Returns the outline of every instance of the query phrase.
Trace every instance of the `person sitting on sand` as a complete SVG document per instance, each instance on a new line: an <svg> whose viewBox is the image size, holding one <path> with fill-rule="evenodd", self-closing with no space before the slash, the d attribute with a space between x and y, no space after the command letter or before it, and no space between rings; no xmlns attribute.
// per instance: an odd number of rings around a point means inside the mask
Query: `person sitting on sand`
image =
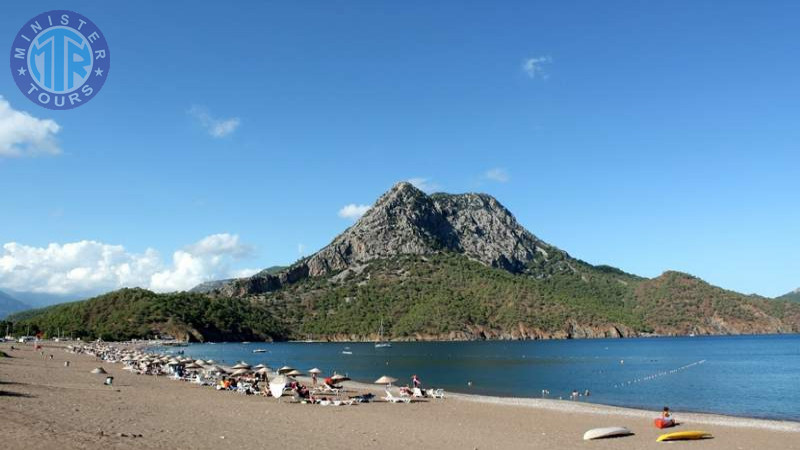
<svg viewBox="0 0 800 450"><path fill-rule="evenodd" d="M413 392L408 385L406 385L400 388L400 395L403 396L408 396L412 395Z"/></svg>
<svg viewBox="0 0 800 450"><path fill-rule="evenodd" d="M309 390L306 386L299 384L297 385L296 391L299 396L304 399L309 398L310 394Z"/></svg>
<svg viewBox="0 0 800 450"><path fill-rule="evenodd" d="M666 424L672 424L674 421L671 415L669 407L665 406L662 411L661 416L662 421Z"/></svg>

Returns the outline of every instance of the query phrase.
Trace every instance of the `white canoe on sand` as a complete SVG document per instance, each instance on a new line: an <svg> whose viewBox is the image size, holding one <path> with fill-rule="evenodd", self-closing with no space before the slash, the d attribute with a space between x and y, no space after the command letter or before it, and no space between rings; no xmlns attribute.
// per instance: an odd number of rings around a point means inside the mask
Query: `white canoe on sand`
<svg viewBox="0 0 800 450"><path fill-rule="evenodd" d="M583 439L588 440L623 436L632 435L633 433L628 429L624 427L605 427L603 428L597 428L589 430L584 434Z"/></svg>

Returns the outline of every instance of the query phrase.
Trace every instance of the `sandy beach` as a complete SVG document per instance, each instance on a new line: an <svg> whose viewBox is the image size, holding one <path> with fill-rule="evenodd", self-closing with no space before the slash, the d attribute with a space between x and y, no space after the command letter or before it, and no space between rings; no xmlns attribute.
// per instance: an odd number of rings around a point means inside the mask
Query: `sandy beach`
<svg viewBox="0 0 800 450"><path fill-rule="evenodd" d="M134 375L118 365L101 362L90 356L67 353L61 344L45 343L45 355L54 355L52 360L33 350L33 344L0 344L0 349L11 357L0 359L0 432L3 449L140 448L178 449L259 448L407 449L412 448L461 449L571 449L575 448L620 449L645 449L676 445L682 448L713 449L800 449L800 423L760 420L675 412L680 425L674 431L701 430L714 434L712 439L671 444L656 443L655 438L664 432L652 426L653 412L552 400L526 399L505 399L454 394L443 400L422 400L409 404L374 403L340 407L296 404L255 396L246 396L159 377ZM585 430L605 426L627 426L636 435L608 440L582 441ZM88 373L100 365L114 377L114 386L103 386L104 376ZM365 385L344 384L352 389L363 390Z"/></svg>

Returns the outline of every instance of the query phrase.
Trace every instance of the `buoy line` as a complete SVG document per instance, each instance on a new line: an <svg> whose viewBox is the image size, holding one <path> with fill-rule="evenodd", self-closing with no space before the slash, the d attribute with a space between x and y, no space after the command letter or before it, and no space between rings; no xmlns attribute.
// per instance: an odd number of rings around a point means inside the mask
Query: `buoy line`
<svg viewBox="0 0 800 450"><path fill-rule="evenodd" d="M625 381L621 383L614 384L614 388L622 388L634 384L653 380L665 376L675 374L679 372L683 371L692 367L700 365L707 361L704 359L673 369L659 372L646 376L638 378L631 380Z"/></svg>

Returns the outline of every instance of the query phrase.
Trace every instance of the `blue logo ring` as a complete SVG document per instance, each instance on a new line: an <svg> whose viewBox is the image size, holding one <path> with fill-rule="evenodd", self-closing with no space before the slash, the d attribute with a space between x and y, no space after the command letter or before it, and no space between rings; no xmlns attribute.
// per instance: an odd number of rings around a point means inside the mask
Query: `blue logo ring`
<svg viewBox="0 0 800 450"><path fill-rule="evenodd" d="M38 15L26 23L17 34L11 47L10 64L12 76L21 92L33 102L43 107L54 110L72 109L88 102L98 93L104 84L110 70L110 53L106 39L98 27L86 17L73 11L63 10L52 10Z"/></svg>

